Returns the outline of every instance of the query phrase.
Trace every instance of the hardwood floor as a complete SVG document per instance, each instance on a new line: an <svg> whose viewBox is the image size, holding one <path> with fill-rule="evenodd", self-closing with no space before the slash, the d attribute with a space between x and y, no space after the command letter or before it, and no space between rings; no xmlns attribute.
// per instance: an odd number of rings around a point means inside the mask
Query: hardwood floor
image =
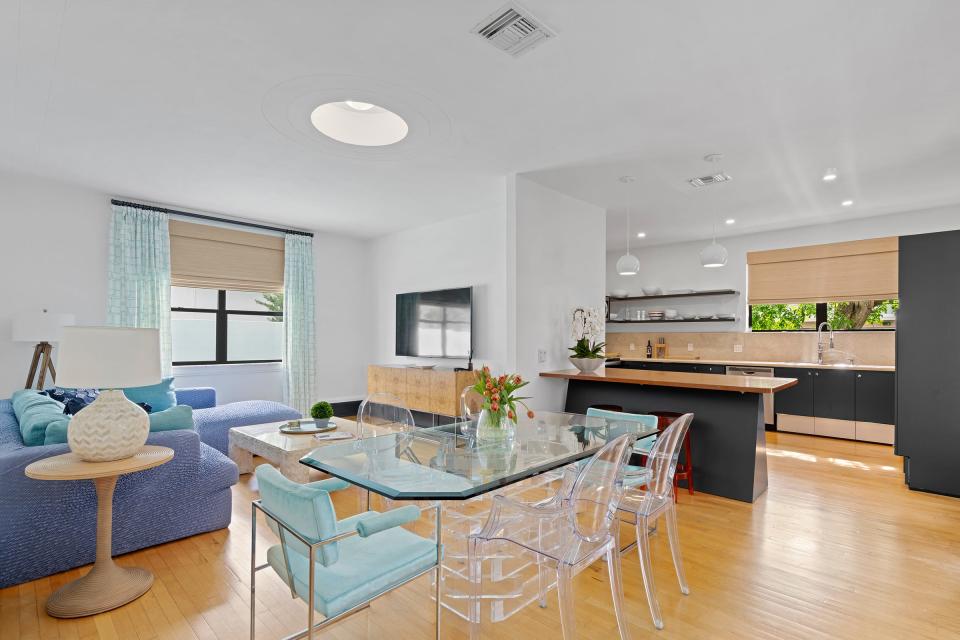
<svg viewBox="0 0 960 640"><path fill-rule="evenodd" d="M688 639L951 638L960 638L960 500L908 491L903 484L900 459L891 454L891 447L789 434L768 434L770 489L754 506L703 494L680 494L680 532L691 595L679 594L664 534L653 536L656 578L666 629L657 632L650 622L635 552L623 558L627 609L634 638ZM123 556L119 563L148 567L157 575L153 589L139 600L111 612L76 620L55 620L45 615L43 604L48 593L85 572L86 568L0 590L0 638L145 639L149 638L236 639L248 637L250 505L256 487L248 474L234 490L234 518L230 529L201 535ZM433 610L429 598L429 578L423 578L318 635L337 640L387 637L391 640L433 638ZM259 572L256 601L259 639L268 640L295 631L305 625L305 608L270 571ZM616 634L604 565L598 563L577 577L579 638L614 638ZM545 610L532 606L502 624L485 626L484 638L560 637L559 617L554 594ZM466 638L467 626L449 613L443 619L444 638ZM357 497L340 495L337 503L344 516L354 511ZM270 541L264 527L260 527L259 557Z"/></svg>

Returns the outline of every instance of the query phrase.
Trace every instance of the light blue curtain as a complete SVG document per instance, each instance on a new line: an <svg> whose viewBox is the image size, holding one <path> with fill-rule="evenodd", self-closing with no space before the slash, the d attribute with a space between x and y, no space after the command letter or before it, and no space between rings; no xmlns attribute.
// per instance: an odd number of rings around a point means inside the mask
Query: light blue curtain
<svg viewBox="0 0 960 640"><path fill-rule="evenodd" d="M286 380L285 395L286 403L307 416L310 407L316 400L316 343L314 269L312 237L288 233L285 238L284 291L285 357Z"/></svg>
<svg viewBox="0 0 960 640"><path fill-rule="evenodd" d="M113 205L113 214L110 229L108 277L107 325L159 329L160 333L163 376L170 375L171 365L170 246L167 214L133 207Z"/></svg>

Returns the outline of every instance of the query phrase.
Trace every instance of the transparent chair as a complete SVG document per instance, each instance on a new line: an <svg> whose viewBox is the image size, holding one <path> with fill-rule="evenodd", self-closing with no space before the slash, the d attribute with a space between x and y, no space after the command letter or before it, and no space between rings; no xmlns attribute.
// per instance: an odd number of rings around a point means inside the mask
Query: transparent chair
<svg viewBox="0 0 960 640"><path fill-rule="evenodd" d="M489 544L510 543L536 555L540 578L540 604L545 607L547 584L546 570L553 569L556 573L563 638L569 640L575 637L575 603L573 591L573 577L596 560L605 558L608 566L615 613L621 638L629 637L623 609L623 591L617 530L613 526L617 513L617 506L624 494L625 465L630 454L633 436L625 434L609 442L582 467L568 466L560 490L552 498L536 503L524 503L505 496L495 496L489 516L483 529L469 538L469 572L473 595L471 600L470 635L473 640L479 638L482 616L484 546Z"/></svg>
<svg viewBox="0 0 960 640"><path fill-rule="evenodd" d="M374 465L382 457L393 460L393 456L381 456L375 447L384 447L395 451L412 462L420 464L413 447L413 435L418 428L411 412L399 398L389 393L379 392L367 396L358 408L358 438L362 440L389 433L397 434L393 439L381 439L374 441L367 447L368 461ZM366 490L364 509L370 511L370 492ZM393 501L384 501L389 506Z"/></svg>
<svg viewBox="0 0 960 640"><path fill-rule="evenodd" d="M625 431L628 425L622 423L636 423L651 428L656 428L659 420L657 416L646 414L636 414L589 407L586 413L586 417L602 419L606 421L609 435L614 436ZM628 465L625 478L625 485L629 487L646 483L649 471L645 468ZM647 457L658 438L657 433L638 439L633 447L633 452Z"/></svg>
<svg viewBox="0 0 960 640"><path fill-rule="evenodd" d="M659 629L664 628L655 589L648 534L651 527L660 516L665 516L667 533L673 561L681 591L686 596L689 592L682 563L677 526L673 481L682 443L695 414L687 413L676 420L661 433L647 455L642 484L638 483L628 488L619 504L619 511L633 515L636 531L636 542L647 599L654 625ZM632 544L620 551L628 551Z"/></svg>

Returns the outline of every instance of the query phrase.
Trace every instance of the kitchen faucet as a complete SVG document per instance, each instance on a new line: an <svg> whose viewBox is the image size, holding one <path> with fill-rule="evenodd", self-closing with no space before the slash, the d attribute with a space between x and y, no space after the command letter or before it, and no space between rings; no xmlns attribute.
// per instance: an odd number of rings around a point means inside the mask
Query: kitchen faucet
<svg viewBox="0 0 960 640"><path fill-rule="evenodd" d="M822 331L825 326L829 332L829 348L834 349L834 334L832 326L827 322L821 322L817 329L818 339L818 345L817 349L818 357L818 364L823 364L823 348Z"/></svg>

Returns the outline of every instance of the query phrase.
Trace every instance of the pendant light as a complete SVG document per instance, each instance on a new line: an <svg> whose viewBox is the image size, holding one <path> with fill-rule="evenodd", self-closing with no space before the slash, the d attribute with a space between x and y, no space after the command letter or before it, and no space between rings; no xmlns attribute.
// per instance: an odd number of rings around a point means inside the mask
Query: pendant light
<svg viewBox="0 0 960 640"><path fill-rule="evenodd" d="M722 245L717 243L716 238L717 228L715 223L713 231L713 238L712 243L700 251L700 257L702 266L706 268L717 268L726 266L728 256L728 250Z"/></svg>
<svg viewBox="0 0 960 640"><path fill-rule="evenodd" d="M630 253L630 213L628 209L627 214L627 250L625 254L619 258L616 265L617 273L623 276L638 275L640 268L640 263L638 258Z"/></svg>

